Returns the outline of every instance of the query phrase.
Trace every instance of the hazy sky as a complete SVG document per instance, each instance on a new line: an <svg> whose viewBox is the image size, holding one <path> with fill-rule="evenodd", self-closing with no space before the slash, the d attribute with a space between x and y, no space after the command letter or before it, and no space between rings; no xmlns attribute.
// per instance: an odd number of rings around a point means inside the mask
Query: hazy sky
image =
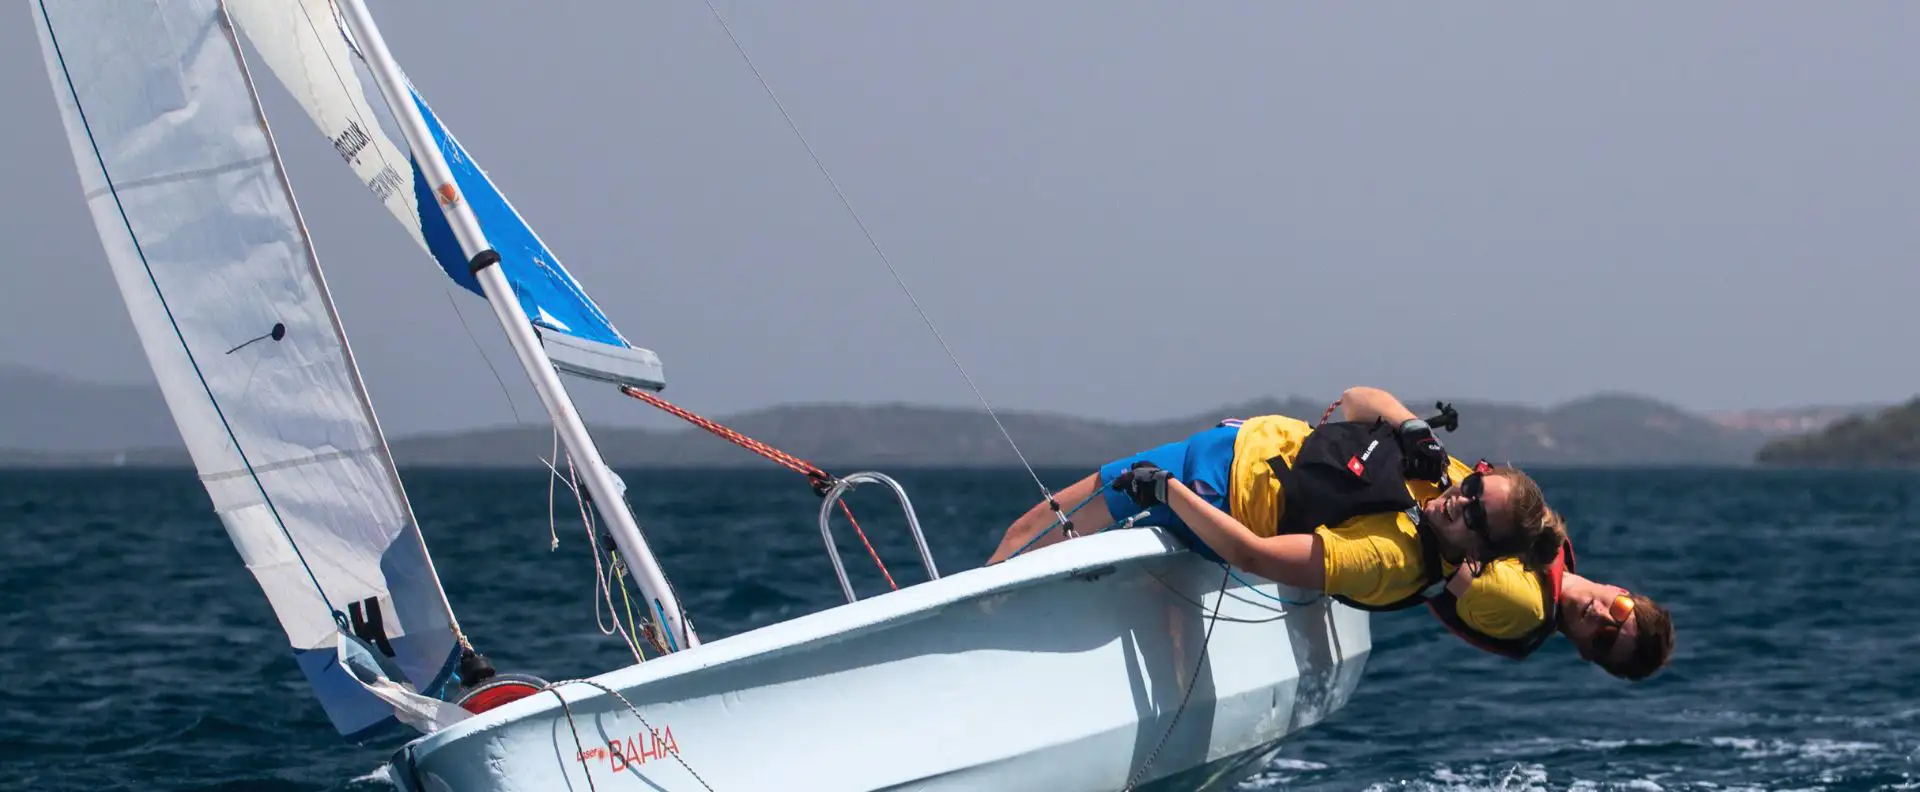
<svg viewBox="0 0 1920 792"><path fill-rule="evenodd" d="M1618 4L1445 3L779 2L714 1L980 387L997 406L1130 418L1168 416L1262 395L1327 397L1356 382L1417 394L1546 404L1600 390L1631 390L1699 409L1905 399L1920 390L1910 310L1920 273L1920 5L1892 2ZM702 2L375 2L375 15L416 86L628 337L664 357L671 399L713 413L794 401L895 400L966 405L972 396ZM255 67L284 156L383 423L401 432L513 421L506 399L449 300L450 284L363 189L263 68ZM0 292L11 340L0 343L0 362L111 382L152 381L83 204L27 9L15 6L0 26L0 226L12 279ZM466 322L530 421L539 408L482 300L455 292ZM592 419L628 422L652 409L570 380Z"/></svg>

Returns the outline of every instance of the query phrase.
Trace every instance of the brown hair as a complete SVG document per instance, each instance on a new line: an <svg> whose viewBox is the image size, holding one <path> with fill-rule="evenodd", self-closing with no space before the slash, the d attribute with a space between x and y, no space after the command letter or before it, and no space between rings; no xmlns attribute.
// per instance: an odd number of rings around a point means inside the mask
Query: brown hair
<svg viewBox="0 0 1920 792"><path fill-rule="evenodd" d="M1635 681L1648 678L1669 663L1674 645L1674 633L1669 612L1644 595L1632 594L1631 598L1635 604L1633 619L1636 626L1636 633L1632 638L1633 650L1623 661L1615 662L1608 657L1599 658L1596 663L1614 676Z"/></svg>
<svg viewBox="0 0 1920 792"><path fill-rule="evenodd" d="M1563 518L1547 507L1544 495L1535 481L1519 469L1504 465L1495 467L1485 475L1505 477L1512 486L1508 500L1507 519L1511 528L1505 537L1490 543L1488 551L1493 558L1516 557L1531 571L1550 566L1567 539Z"/></svg>

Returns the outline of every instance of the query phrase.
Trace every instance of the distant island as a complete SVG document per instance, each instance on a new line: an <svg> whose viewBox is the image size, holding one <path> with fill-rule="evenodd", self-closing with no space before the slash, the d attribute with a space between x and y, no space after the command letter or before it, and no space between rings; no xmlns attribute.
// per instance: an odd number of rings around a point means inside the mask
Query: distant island
<svg viewBox="0 0 1920 792"><path fill-rule="evenodd" d="M1817 432L1778 438L1764 445L1756 454L1756 463L1769 466L1814 467L1920 467L1920 396L1906 403L1869 415L1851 415L1831 423Z"/></svg>
<svg viewBox="0 0 1920 792"><path fill-rule="evenodd" d="M1877 405L1696 414L1642 395L1598 394L1547 408L1452 399L1462 418L1459 432L1441 435L1456 457L1538 466L1599 467L1819 464L1848 458L1819 449L1855 447L1854 461L1911 465L1920 455L1920 400L1883 413ZM0 368L0 467L185 466L190 461L156 387L86 384L38 372ZM739 431L831 469L849 465L907 467L1001 467L1019 464L989 417L980 410L889 404L818 404L782 406L714 417ZM1224 418L1279 413L1315 421L1328 405L1325 399L1287 398L1242 402L1172 419L1137 422L1100 421L1059 414L1002 410L1000 416L1028 459L1039 466L1086 467L1191 434ZM403 467L539 467L552 448L552 431L543 421L536 425L388 438L396 460ZM702 431L595 427L595 437L608 463L624 468L760 466L767 461ZM1409 405L1427 412L1434 398L1409 398Z"/></svg>

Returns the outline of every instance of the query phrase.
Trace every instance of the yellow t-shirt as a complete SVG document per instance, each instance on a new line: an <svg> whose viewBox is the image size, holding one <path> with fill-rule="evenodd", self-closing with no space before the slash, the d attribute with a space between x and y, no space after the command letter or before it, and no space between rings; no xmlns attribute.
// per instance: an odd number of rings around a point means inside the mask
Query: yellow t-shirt
<svg viewBox="0 0 1920 792"><path fill-rule="evenodd" d="M1461 620L1478 632L1498 639L1520 639L1539 628L1546 618L1541 579L1537 574L1526 570L1518 559L1503 558L1490 565L1456 601L1456 612Z"/></svg>
<svg viewBox="0 0 1920 792"><path fill-rule="evenodd" d="M1388 605L1419 592L1426 580L1420 541L1412 518L1402 513L1366 515L1315 529L1324 546L1325 592L1370 605ZM1262 416L1244 421L1236 437L1229 505L1231 515L1260 536L1272 536L1284 502L1281 485L1267 461L1276 456L1295 457L1312 427L1303 421L1284 416ZM1476 580L1459 602L1459 615L1471 628L1500 639L1524 636L1544 620L1539 580L1513 559L1502 559ZM1437 496L1440 490L1430 482L1414 480L1407 485L1411 495L1420 503ZM1449 478L1458 482L1473 472L1471 465L1450 458ZM1452 575L1455 566L1442 562L1441 575Z"/></svg>
<svg viewBox="0 0 1920 792"><path fill-rule="evenodd" d="M1315 530L1323 543L1326 584L1323 592L1331 596L1343 596L1366 605L1388 605L1418 593L1426 583L1421 545L1412 519L1401 513L1366 515L1353 518L1333 527L1321 526ZM1451 573L1453 567L1443 563L1443 574Z"/></svg>
<svg viewBox="0 0 1920 792"><path fill-rule="evenodd" d="M1303 421L1284 416L1268 415L1245 420L1236 434L1229 489L1229 514L1260 536L1272 536L1277 526L1283 502L1281 485L1267 461L1277 456L1284 456L1290 460L1295 458L1312 427Z"/></svg>

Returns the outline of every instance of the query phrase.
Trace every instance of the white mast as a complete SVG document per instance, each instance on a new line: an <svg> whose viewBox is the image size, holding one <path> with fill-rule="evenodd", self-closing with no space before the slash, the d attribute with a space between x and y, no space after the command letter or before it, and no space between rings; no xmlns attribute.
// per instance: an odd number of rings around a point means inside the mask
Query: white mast
<svg viewBox="0 0 1920 792"><path fill-rule="evenodd" d="M671 647L677 650L698 645L698 638L684 620L682 610L657 563L609 469L602 458L499 265L499 257L488 242L477 218L461 197L452 172L431 135L403 75L362 0L339 0L339 4L377 83L406 138L496 316L571 455L582 465L586 487L612 530L613 538L668 636Z"/></svg>

